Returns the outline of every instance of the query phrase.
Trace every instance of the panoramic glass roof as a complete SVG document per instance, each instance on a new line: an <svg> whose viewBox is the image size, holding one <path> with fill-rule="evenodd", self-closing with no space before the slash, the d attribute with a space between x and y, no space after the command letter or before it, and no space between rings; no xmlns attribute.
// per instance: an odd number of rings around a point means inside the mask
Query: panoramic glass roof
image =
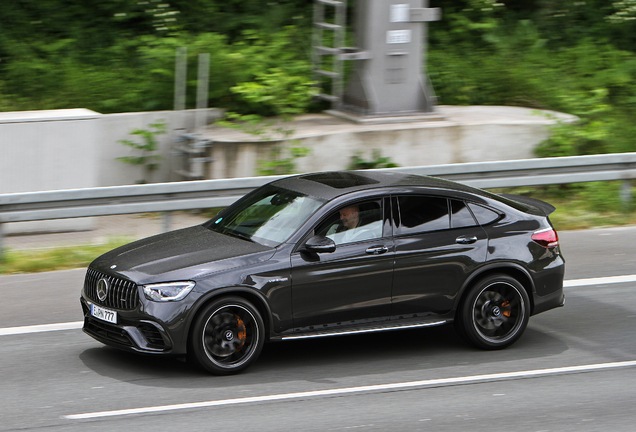
<svg viewBox="0 0 636 432"><path fill-rule="evenodd" d="M341 189L360 186L370 185L379 183L379 181L353 173L347 172L326 172L324 173L311 174L303 176L301 178L323 184L335 188Z"/></svg>

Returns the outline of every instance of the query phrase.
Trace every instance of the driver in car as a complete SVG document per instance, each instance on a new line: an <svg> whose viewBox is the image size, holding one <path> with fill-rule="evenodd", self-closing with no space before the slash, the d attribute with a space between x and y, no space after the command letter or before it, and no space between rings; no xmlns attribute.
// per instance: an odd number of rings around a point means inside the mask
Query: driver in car
<svg viewBox="0 0 636 432"><path fill-rule="evenodd" d="M359 208L356 204L351 206L347 207L340 210L340 219L342 223L345 230L342 237L342 242L346 243L352 240L355 235L358 234L355 229L359 226L360 222L359 212Z"/></svg>

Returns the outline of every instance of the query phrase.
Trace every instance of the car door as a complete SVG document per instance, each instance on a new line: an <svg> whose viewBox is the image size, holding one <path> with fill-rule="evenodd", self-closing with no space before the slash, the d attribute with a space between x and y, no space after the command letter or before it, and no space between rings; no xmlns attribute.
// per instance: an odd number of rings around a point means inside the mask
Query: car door
<svg viewBox="0 0 636 432"><path fill-rule="evenodd" d="M477 224L471 212L464 201L440 196L412 195L403 195L392 198L392 204L396 215L395 240L396 258L392 298L392 315L405 318L419 315L442 314L449 312L452 308L459 290L470 273L486 259L488 240L485 230Z"/></svg>
<svg viewBox="0 0 636 432"><path fill-rule="evenodd" d="M294 327L301 330L315 330L317 326L326 327L352 325L380 319L390 319L391 303L391 293L394 253L393 241L391 236L390 207L388 198L381 198L346 203L331 211L319 223L311 233L331 238L336 242L336 251L329 253L310 253L301 249L291 255L292 291L292 300ZM358 206L361 221L358 232L349 232L342 227L341 211L350 209L352 205Z"/></svg>

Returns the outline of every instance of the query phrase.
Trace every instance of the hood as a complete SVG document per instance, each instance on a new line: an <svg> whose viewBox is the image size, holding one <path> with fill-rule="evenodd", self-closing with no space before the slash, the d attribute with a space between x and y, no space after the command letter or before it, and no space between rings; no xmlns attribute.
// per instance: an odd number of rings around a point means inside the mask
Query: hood
<svg viewBox="0 0 636 432"><path fill-rule="evenodd" d="M247 265L253 262L264 261L272 256L274 249L252 242L218 233L201 226L195 226L158 235L144 239L122 246L104 254L93 261L90 267L108 274L118 273L139 284L165 281L186 280L195 280L199 277L222 270Z"/></svg>

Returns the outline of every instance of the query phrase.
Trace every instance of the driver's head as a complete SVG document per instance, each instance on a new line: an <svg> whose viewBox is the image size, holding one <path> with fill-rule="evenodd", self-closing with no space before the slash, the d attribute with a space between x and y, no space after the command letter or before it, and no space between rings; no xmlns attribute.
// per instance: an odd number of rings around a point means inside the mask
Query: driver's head
<svg viewBox="0 0 636 432"><path fill-rule="evenodd" d="M344 225L347 229L351 229L357 227L359 222L359 208L357 205L353 205L340 210L340 218Z"/></svg>

